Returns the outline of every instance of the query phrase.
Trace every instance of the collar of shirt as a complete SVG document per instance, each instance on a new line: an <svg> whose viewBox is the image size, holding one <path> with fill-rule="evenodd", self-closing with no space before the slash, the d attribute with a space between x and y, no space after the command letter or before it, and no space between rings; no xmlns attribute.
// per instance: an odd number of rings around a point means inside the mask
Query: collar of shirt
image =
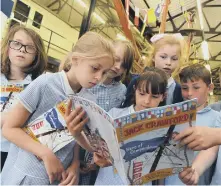
<svg viewBox="0 0 221 186"><path fill-rule="evenodd" d="M212 110L213 109L208 106L207 106L201 110L197 111L197 114L202 114L208 112Z"/></svg>
<svg viewBox="0 0 221 186"><path fill-rule="evenodd" d="M84 88L81 89L79 93L75 93L72 89L68 81L66 73L63 71L61 71L61 75L63 79L64 85L64 91L67 96L73 95L77 95L85 98L90 100L94 102L96 102L96 96L90 91Z"/></svg>
<svg viewBox="0 0 221 186"><path fill-rule="evenodd" d="M130 105L132 106L128 107L129 113L130 114L135 113L134 106L135 105Z"/></svg>
<svg viewBox="0 0 221 186"><path fill-rule="evenodd" d="M72 89L68 81L66 73L63 71L61 71L61 75L63 79L64 85L64 90L67 96L68 95L74 95L75 93Z"/></svg>
<svg viewBox="0 0 221 186"><path fill-rule="evenodd" d="M106 85L102 83L98 84L99 86L108 87L114 86L118 84L120 84L120 82L114 81L110 82L112 83Z"/></svg>
<svg viewBox="0 0 221 186"><path fill-rule="evenodd" d="M3 73L2 75L1 73L1 83L6 84L4 83L9 84L29 84L32 80L31 75L28 74L23 80L18 80L20 81L14 80L8 80Z"/></svg>
<svg viewBox="0 0 221 186"><path fill-rule="evenodd" d="M174 85L175 81L171 76L168 80L167 88L169 88L173 83Z"/></svg>

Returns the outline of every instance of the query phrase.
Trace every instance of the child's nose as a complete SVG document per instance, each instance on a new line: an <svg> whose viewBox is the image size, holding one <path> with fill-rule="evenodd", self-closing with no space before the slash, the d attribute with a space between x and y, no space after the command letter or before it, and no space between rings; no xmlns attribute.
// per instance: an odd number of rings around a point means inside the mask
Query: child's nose
<svg viewBox="0 0 221 186"><path fill-rule="evenodd" d="M171 60L168 58L166 62L166 65L170 66L171 64Z"/></svg>
<svg viewBox="0 0 221 186"><path fill-rule="evenodd" d="M103 77L103 73L102 72L98 72L96 75L95 80L96 78L99 83Z"/></svg>
<svg viewBox="0 0 221 186"><path fill-rule="evenodd" d="M149 104L150 102L150 96L151 95L147 94L144 100L145 105L146 104Z"/></svg>
<svg viewBox="0 0 221 186"><path fill-rule="evenodd" d="M115 69L120 70L121 66L121 63L115 63L114 67Z"/></svg>
<svg viewBox="0 0 221 186"><path fill-rule="evenodd" d="M188 96L192 96L192 90L188 90Z"/></svg>
<svg viewBox="0 0 221 186"><path fill-rule="evenodd" d="M25 46L22 46L19 51L25 53L26 51Z"/></svg>

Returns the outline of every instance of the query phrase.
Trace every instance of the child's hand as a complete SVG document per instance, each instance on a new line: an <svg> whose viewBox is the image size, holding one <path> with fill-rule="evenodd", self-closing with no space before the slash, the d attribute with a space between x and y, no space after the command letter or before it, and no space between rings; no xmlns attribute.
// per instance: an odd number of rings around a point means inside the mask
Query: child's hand
<svg viewBox="0 0 221 186"><path fill-rule="evenodd" d="M79 162L75 163L68 167L66 171L66 175L65 179L62 179L60 184L58 185L78 185L79 179Z"/></svg>
<svg viewBox="0 0 221 186"><path fill-rule="evenodd" d="M191 127L184 130L178 134L175 138L175 140L181 140L180 143L182 145L186 145L191 149L197 151L201 150L205 150L216 145L217 141L216 136L216 130L215 128L203 127L195 126L197 127Z"/></svg>
<svg viewBox="0 0 221 186"><path fill-rule="evenodd" d="M105 158L100 154L96 152L94 152L93 155L94 161L98 166L103 167L107 167L112 165L111 161L106 158Z"/></svg>
<svg viewBox="0 0 221 186"><path fill-rule="evenodd" d="M68 129L71 134L77 139L79 137L84 126L88 121L88 117L84 118L85 112L86 111L83 111L81 107L77 107L75 110L71 110L72 104L72 100L69 100L65 114L65 119L67 126Z"/></svg>
<svg viewBox="0 0 221 186"><path fill-rule="evenodd" d="M65 178L65 171L61 162L60 161L55 155L52 151L48 151L48 153L47 153L43 156L40 158L43 160L47 173L49 177L50 183L51 185L55 180L59 181L64 178Z"/></svg>
<svg viewBox="0 0 221 186"><path fill-rule="evenodd" d="M199 180L199 176L197 172L194 168L187 168L187 169L179 173L179 177L182 182L187 185L195 185L197 184Z"/></svg>

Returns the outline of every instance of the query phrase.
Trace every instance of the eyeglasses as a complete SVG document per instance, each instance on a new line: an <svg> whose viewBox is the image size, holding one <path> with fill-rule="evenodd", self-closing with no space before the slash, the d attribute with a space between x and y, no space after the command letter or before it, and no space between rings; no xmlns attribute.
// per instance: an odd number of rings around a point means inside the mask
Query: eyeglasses
<svg viewBox="0 0 221 186"><path fill-rule="evenodd" d="M15 50L19 50L24 46L26 53L32 54L36 53L36 48L34 46L30 45L24 45L21 43L17 41L11 40L9 42L9 46L10 48Z"/></svg>

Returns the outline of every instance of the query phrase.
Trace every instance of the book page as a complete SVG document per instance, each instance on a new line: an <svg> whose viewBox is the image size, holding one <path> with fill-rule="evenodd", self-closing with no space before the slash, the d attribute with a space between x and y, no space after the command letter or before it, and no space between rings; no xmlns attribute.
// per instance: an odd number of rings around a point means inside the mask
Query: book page
<svg viewBox="0 0 221 186"><path fill-rule="evenodd" d="M87 136L92 146L94 146L96 150L106 158L108 158L120 172L123 178L125 175L124 168L122 162L122 158L121 156L117 138L115 128L113 127L114 121L112 117L104 110L96 104L95 103L85 99L81 97L73 97L73 103L74 107L75 107L79 105L86 111L88 118L89 116L89 121L86 126L84 131L87 133Z"/></svg>
<svg viewBox="0 0 221 186"><path fill-rule="evenodd" d="M123 160L127 180L129 184L144 184L154 180L161 179L173 174L177 174L187 167L190 167L194 156L193 152L185 146L182 147L176 142L173 139L179 132L188 127L195 125L196 115L196 100L192 100L190 101L182 102L177 104L145 110L115 119L115 126Z"/></svg>

